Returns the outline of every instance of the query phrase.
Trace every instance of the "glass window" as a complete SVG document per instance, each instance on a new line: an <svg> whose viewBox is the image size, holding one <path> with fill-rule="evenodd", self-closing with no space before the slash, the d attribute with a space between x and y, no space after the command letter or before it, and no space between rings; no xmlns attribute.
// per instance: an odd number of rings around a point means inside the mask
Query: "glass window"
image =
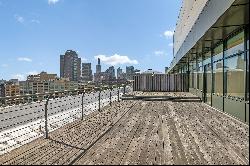
<svg viewBox="0 0 250 166"><path fill-rule="evenodd" d="M246 88L246 100L249 101L249 51L247 51L247 62L248 60L247 65L247 78L245 79L247 79L246 83L247 81Z"/></svg>
<svg viewBox="0 0 250 166"><path fill-rule="evenodd" d="M193 75L193 70L190 71L189 80L189 84L190 88L194 88L193 83L193 78L194 80Z"/></svg>
<svg viewBox="0 0 250 166"><path fill-rule="evenodd" d="M183 69L183 73L186 73L187 71L187 65L184 65Z"/></svg>
<svg viewBox="0 0 250 166"><path fill-rule="evenodd" d="M193 75L194 79L193 84L194 84L194 88L197 89L197 72L198 71L194 70Z"/></svg>
<svg viewBox="0 0 250 166"><path fill-rule="evenodd" d="M202 66L198 68L197 75L197 87L199 90L203 90L203 67Z"/></svg>
<svg viewBox="0 0 250 166"><path fill-rule="evenodd" d="M225 57L227 57L234 54L239 53L243 51L244 51L244 31L241 32L228 40L226 45Z"/></svg>
<svg viewBox="0 0 250 166"><path fill-rule="evenodd" d="M189 64L190 75L189 76L189 84L190 88L194 88L194 74L195 70L193 69L196 67L194 67L196 64L195 59L192 59Z"/></svg>
<svg viewBox="0 0 250 166"><path fill-rule="evenodd" d="M250 63L249 58L249 33L247 33L247 76L246 80L247 78L246 91L246 100L249 101L249 61Z"/></svg>
<svg viewBox="0 0 250 166"><path fill-rule="evenodd" d="M207 88L206 90L207 104L208 102L211 106L211 99L212 85L212 70L211 63L207 65L206 66L206 84Z"/></svg>
<svg viewBox="0 0 250 166"><path fill-rule="evenodd" d="M214 53L213 58L213 62L216 61L217 61L223 58L223 44L220 44L220 45L214 48L213 53Z"/></svg>
<svg viewBox="0 0 250 166"><path fill-rule="evenodd" d="M243 97L244 99L245 93L245 66L244 53L240 54L242 55L232 57L227 59L225 59L225 64L224 68L225 72L226 88L225 86L226 95L230 96Z"/></svg>
<svg viewBox="0 0 250 166"><path fill-rule="evenodd" d="M205 65L211 63L211 51L208 52L204 54L204 58L203 65Z"/></svg>
<svg viewBox="0 0 250 166"><path fill-rule="evenodd" d="M223 60L219 60L221 61L218 61L214 63L213 64L213 79L214 83L213 84L214 86L213 93L217 94L215 95L223 96Z"/></svg>
<svg viewBox="0 0 250 166"><path fill-rule="evenodd" d="M202 55L200 53L197 58L198 67L201 67L202 65Z"/></svg>

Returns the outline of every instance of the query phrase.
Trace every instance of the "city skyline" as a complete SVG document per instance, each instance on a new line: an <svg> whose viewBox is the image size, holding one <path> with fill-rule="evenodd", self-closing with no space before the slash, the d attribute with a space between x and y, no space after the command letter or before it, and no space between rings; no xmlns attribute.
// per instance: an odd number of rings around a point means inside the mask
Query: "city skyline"
<svg viewBox="0 0 250 166"><path fill-rule="evenodd" d="M81 1L69 1L65 0L53 1L44 0L36 1L29 1L25 0L21 2L16 0L10 1L4 0L0 0L0 17L3 22L0 33L2 37L0 40L1 57L0 66L0 79L5 79L18 78L21 80L25 79L29 74L36 74L45 71L60 75L59 55L64 54L66 50L76 50L83 63L92 63L94 66L98 57L101 58L103 70L113 65L116 69L120 66L124 71L127 66L134 66L142 71L152 68L159 71L164 72L165 66L169 66L172 56L172 36L181 3L181 1L171 2L167 2L160 0L156 3L149 0L145 0L120 2L110 0L103 2L89 0ZM72 12L64 12L70 10ZM129 14L126 9L129 9Z"/></svg>

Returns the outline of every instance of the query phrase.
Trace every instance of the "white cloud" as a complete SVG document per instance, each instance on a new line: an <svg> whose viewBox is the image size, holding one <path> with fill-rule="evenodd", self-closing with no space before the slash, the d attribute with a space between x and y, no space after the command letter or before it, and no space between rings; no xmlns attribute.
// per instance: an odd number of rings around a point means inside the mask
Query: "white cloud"
<svg viewBox="0 0 250 166"><path fill-rule="evenodd" d="M101 58L99 59L106 64L112 65L125 64L138 64L138 61L136 60L132 60L128 58L130 57L126 56L122 56L117 54L115 54L111 56L101 55L99 55L95 56L95 59Z"/></svg>
<svg viewBox="0 0 250 166"><path fill-rule="evenodd" d="M25 21L23 17L18 15L16 15L14 16L17 21L21 23L25 23L23 22Z"/></svg>
<svg viewBox="0 0 250 166"><path fill-rule="evenodd" d="M171 38L173 36L174 32L175 31L168 30L164 32L164 36L167 38Z"/></svg>
<svg viewBox="0 0 250 166"><path fill-rule="evenodd" d="M87 59L86 58L82 58L81 56L81 62L84 63L82 62L87 62Z"/></svg>
<svg viewBox="0 0 250 166"><path fill-rule="evenodd" d="M31 71L26 73L23 73L19 74L21 73L15 74L13 74L11 78L20 80L21 81L25 81L26 80L28 75L36 75L40 73L38 72L34 70L35 71Z"/></svg>
<svg viewBox="0 0 250 166"><path fill-rule="evenodd" d="M165 52L163 51L154 51L154 53L156 56L160 56L165 54Z"/></svg>
<svg viewBox="0 0 250 166"><path fill-rule="evenodd" d="M40 21L35 19L32 19L31 22L33 23L40 24Z"/></svg>
<svg viewBox="0 0 250 166"><path fill-rule="evenodd" d="M173 47L173 43L169 43L168 46Z"/></svg>
<svg viewBox="0 0 250 166"><path fill-rule="evenodd" d="M15 74L14 76L13 74L11 78L21 80L19 81L23 81L26 80L26 76L22 74Z"/></svg>
<svg viewBox="0 0 250 166"><path fill-rule="evenodd" d="M156 50L158 51L154 51L154 55L157 56L167 56L167 53L165 51L161 50Z"/></svg>
<svg viewBox="0 0 250 166"><path fill-rule="evenodd" d="M9 66L8 64L3 64L0 66L5 68Z"/></svg>
<svg viewBox="0 0 250 166"><path fill-rule="evenodd" d="M32 59L25 57L20 57L19 56L18 61L21 61L32 62Z"/></svg>
<svg viewBox="0 0 250 166"><path fill-rule="evenodd" d="M36 75L40 73L36 71L35 71L31 71L26 74L28 75Z"/></svg>
<svg viewBox="0 0 250 166"><path fill-rule="evenodd" d="M57 3L58 2L60 1L58 0L48 0L48 4L51 5L52 3L52 5Z"/></svg>

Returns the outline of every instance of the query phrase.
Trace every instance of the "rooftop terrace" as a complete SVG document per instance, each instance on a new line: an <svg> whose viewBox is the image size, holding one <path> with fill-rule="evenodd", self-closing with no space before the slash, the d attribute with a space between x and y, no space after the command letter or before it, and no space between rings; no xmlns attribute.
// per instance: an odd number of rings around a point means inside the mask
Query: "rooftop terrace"
<svg viewBox="0 0 250 166"><path fill-rule="evenodd" d="M78 120L68 124L50 133L48 140L41 137L27 144L0 156L0 164L86 164L249 164L249 126L201 102L191 101L187 102L130 100L123 100L125 101L115 102L110 106L105 106L101 112L96 111L85 116L84 120ZM145 93L142 95L154 95L181 96L193 97L191 93ZM133 92L140 95L143 93Z"/></svg>

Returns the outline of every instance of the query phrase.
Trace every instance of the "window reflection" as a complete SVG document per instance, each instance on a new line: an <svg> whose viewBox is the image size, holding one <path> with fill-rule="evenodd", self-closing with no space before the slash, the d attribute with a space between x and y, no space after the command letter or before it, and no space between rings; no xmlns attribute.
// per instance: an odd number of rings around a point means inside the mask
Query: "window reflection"
<svg viewBox="0 0 250 166"><path fill-rule="evenodd" d="M224 68L225 72L226 88L225 86L226 95L230 96L243 97L244 99L245 91L245 66L244 55L243 52L240 56L236 56L226 59L225 60L225 64Z"/></svg>
<svg viewBox="0 0 250 166"><path fill-rule="evenodd" d="M212 69L211 64L212 63L208 64L205 66L206 70L205 77L206 75L206 100L208 101L205 101L209 104L211 104L211 100L212 84Z"/></svg>
<svg viewBox="0 0 250 166"><path fill-rule="evenodd" d="M227 47L225 53L225 57L227 57L234 54L238 53L242 53L240 52L244 51L244 31L241 32L228 40L227 43Z"/></svg>
<svg viewBox="0 0 250 166"><path fill-rule="evenodd" d="M213 71L214 87L214 92L216 95L223 96L223 60L219 60L221 61L218 61L214 63L213 64Z"/></svg>
<svg viewBox="0 0 250 166"><path fill-rule="evenodd" d="M248 59L247 66L247 78L246 76L247 81L245 82L247 82L246 87L246 100L249 101L249 51L247 51L247 61Z"/></svg>
<svg viewBox="0 0 250 166"><path fill-rule="evenodd" d="M223 44L220 44L220 45L214 48L214 53L213 51L214 55L213 58L213 62L220 60L223 58Z"/></svg>
<svg viewBox="0 0 250 166"><path fill-rule="evenodd" d="M198 68L198 88L199 90L203 90L203 67L202 66Z"/></svg>

